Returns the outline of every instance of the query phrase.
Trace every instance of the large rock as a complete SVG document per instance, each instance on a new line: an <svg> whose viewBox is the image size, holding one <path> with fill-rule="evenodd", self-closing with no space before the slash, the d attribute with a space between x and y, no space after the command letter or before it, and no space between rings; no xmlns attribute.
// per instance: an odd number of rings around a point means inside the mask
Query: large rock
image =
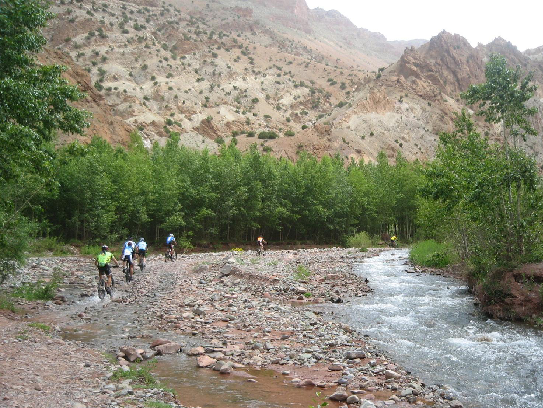
<svg viewBox="0 0 543 408"><path fill-rule="evenodd" d="M143 358L140 353L138 353L136 349L137 348L124 346L120 348L120 350L124 355L125 359L131 362L133 362L137 360L138 359L143 360Z"/></svg>
<svg viewBox="0 0 543 408"><path fill-rule="evenodd" d="M206 355L202 355L198 357L197 362L198 367L203 368L205 368L214 365L216 362L216 360Z"/></svg>
<svg viewBox="0 0 543 408"><path fill-rule="evenodd" d="M181 345L177 343L171 343L163 344L158 346L155 348L158 355L173 354L178 353L181 349Z"/></svg>
<svg viewBox="0 0 543 408"><path fill-rule="evenodd" d="M335 392L331 395L330 395L329 399L335 401L346 401L349 396L349 395L345 388L341 387L338 387Z"/></svg>

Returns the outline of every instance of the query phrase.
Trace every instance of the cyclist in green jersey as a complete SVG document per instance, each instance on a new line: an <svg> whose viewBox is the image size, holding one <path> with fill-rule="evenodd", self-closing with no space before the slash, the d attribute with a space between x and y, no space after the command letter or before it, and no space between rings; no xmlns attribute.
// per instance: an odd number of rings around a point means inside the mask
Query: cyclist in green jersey
<svg viewBox="0 0 543 408"><path fill-rule="evenodd" d="M108 246L103 244L102 250L95 261L95 265L98 267L99 275L99 282L104 274L107 276L107 288L111 287L111 276L110 261L113 260L117 266L120 266L118 262L111 252L108 251Z"/></svg>

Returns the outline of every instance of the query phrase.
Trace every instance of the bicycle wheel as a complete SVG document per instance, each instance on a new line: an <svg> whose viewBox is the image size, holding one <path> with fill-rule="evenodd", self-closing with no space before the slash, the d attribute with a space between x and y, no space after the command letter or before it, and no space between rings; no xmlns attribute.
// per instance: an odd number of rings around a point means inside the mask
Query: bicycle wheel
<svg viewBox="0 0 543 408"><path fill-rule="evenodd" d="M103 278L101 278L98 283L98 296L102 301L105 297L106 293L105 283L105 279Z"/></svg>
<svg viewBox="0 0 543 408"><path fill-rule="evenodd" d="M130 283L131 279L130 270L130 266L128 262L126 262L124 268L123 266L123 271L125 278L126 283Z"/></svg>
<svg viewBox="0 0 543 408"><path fill-rule="evenodd" d="M113 276L111 276L111 283L110 287L106 289L106 290L112 299L114 293L115 283Z"/></svg>
<svg viewBox="0 0 543 408"><path fill-rule="evenodd" d="M143 260L144 259L140 259L139 263L140 271L144 271L143 270L145 266Z"/></svg>

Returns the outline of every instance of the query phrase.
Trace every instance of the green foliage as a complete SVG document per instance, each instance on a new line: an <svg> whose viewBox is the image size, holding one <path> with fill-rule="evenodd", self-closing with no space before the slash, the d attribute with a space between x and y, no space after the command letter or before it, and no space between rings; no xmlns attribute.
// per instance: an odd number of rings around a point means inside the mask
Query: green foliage
<svg viewBox="0 0 543 408"><path fill-rule="evenodd" d="M302 265L298 265L295 272L294 271L294 276L293 276L296 281L303 281L307 279L311 274L311 272L306 266Z"/></svg>
<svg viewBox="0 0 543 408"><path fill-rule="evenodd" d="M158 386L159 384L151 372L151 371L156 363L155 359L135 368L133 366L129 366L129 370L125 371L120 368L114 371L111 377L112 380L120 380L131 379L135 385L135 387L144 388L159 388Z"/></svg>
<svg viewBox="0 0 543 408"><path fill-rule="evenodd" d="M454 132L441 135L436 158L425 171L426 184L422 192L427 201L421 202L419 218L434 231L439 230L454 244L456 253L471 266L475 273L483 272L482 276L497 267L510 266L520 263L540 245L541 227L541 216L538 210L542 192L537 187L539 183L535 162L518 149L503 149L499 146L492 145L477 132L473 123L466 113L462 112L455 121L456 128Z"/></svg>
<svg viewBox="0 0 543 408"><path fill-rule="evenodd" d="M503 129L504 143L508 144L507 130L512 137L515 148L518 137L525 139L525 135L535 135L536 133L528 118L537 112L537 107L526 107L526 102L534 96L537 86L531 83L533 76L533 72L524 76L519 65L514 69L507 67L507 60L499 54L492 54L485 68L486 83L470 86L468 90L460 95L469 104L477 104L479 109L477 113L485 117L486 121L492 123L503 123Z"/></svg>
<svg viewBox="0 0 543 408"><path fill-rule="evenodd" d="M449 245L440 243L433 240L427 240L416 243L410 250L410 260L418 265L439 268L443 268L451 264L451 249Z"/></svg>
<svg viewBox="0 0 543 408"><path fill-rule="evenodd" d="M51 300L55 297L57 289L62 279L58 272L53 275L53 277L50 282L45 282L41 280L37 282L31 283L24 283L20 286L14 289L12 293L12 296L26 299L31 301L42 300L44 301Z"/></svg>
<svg viewBox="0 0 543 408"><path fill-rule="evenodd" d="M347 238L347 246L350 248L357 248L366 252L368 248L374 246L371 237L364 231L363 231L351 237Z"/></svg>
<svg viewBox="0 0 543 408"><path fill-rule="evenodd" d="M101 252L101 245L85 245L80 248L79 254L84 255L90 255L95 256Z"/></svg>
<svg viewBox="0 0 543 408"><path fill-rule="evenodd" d="M263 131L258 134L258 139L275 139L278 137L277 133L276 133L272 131Z"/></svg>
<svg viewBox="0 0 543 408"><path fill-rule="evenodd" d="M30 246L29 251L30 255L35 256L50 254L57 256L69 255L71 252L68 246L61 242L58 238L54 237L49 237L47 238L39 238L34 240Z"/></svg>
<svg viewBox="0 0 543 408"><path fill-rule="evenodd" d="M52 143L56 130L73 133L82 133L87 124L88 114L69 105L70 101L76 101L84 96L76 86L69 85L62 75L66 68L56 65L42 65L37 62L36 56L47 42L40 31L53 16L46 8L45 2L37 0L3 0L0 9L0 147L0 233L0 281L4 280L23 261L28 239L37 229L41 216L40 201L55 194L56 186L51 177L54 152Z"/></svg>
<svg viewBox="0 0 543 408"><path fill-rule="evenodd" d="M52 332L50 331L52 330L51 327L49 325L37 322L32 322L34 323L29 323L29 327L37 328L38 329L46 333Z"/></svg>
<svg viewBox="0 0 543 408"><path fill-rule="evenodd" d="M5 293L0 292L0 310L7 310L12 312L16 312L17 310L13 302L12 298Z"/></svg>

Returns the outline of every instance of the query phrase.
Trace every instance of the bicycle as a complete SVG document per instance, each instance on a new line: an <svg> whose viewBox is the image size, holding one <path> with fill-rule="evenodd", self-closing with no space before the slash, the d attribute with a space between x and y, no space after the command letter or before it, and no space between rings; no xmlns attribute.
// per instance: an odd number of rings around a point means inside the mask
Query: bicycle
<svg viewBox="0 0 543 408"><path fill-rule="evenodd" d="M177 254L173 246L172 247L167 249L165 253L165 262L169 261L168 260L168 259L172 261L177 260Z"/></svg>
<svg viewBox="0 0 543 408"><path fill-rule="evenodd" d="M113 297L115 285L114 277L111 274L111 284L109 287L107 284L107 277L106 275L102 275L98 283L98 296L102 301L105 297L106 293L110 295L111 299Z"/></svg>
<svg viewBox="0 0 543 408"><path fill-rule="evenodd" d="M143 257L139 257L138 260L138 265L140 269L140 270L142 273L145 267L145 265Z"/></svg>
<svg viewBox="0 0 543 408"><path fill-rule="evenodd" d="M264 253L264 247L260 245L259 245L257 249L257 254L258 256L262 256Z"/></svg>
<svg viewBox="0 0 543 408"><path fill-rule="evenodd" d="M123 260L123 275L124 273L126 283L130 283L133 279L132 275L130 272L130 264L128 260L129 259L125 257Z"/></svg>

